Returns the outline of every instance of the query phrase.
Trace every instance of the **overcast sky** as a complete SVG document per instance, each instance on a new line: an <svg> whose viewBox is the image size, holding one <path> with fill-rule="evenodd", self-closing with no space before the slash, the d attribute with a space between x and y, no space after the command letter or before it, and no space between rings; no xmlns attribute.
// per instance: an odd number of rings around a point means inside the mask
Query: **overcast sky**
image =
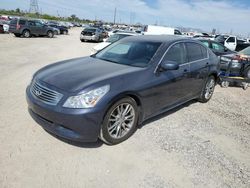
<svg viewBox="0 0 250 188"><path fill-rule="evenodd" d="M52 0L38 0L39 7L42 12L63 16L69 16L72 14L76 14L79 18L93 19L97 18L98 19L108 21L113 21L115 6L117 9L117 22L134 23L139 22L143 24L154 24L172 26L179 26L199 28L207 31L211 31L213 27L221 32L231 32L246 35L250 35L250 0L169 0ZM20 8L23 10L29 10L29 0L0 0L0 8L11 9Z"/></svg>

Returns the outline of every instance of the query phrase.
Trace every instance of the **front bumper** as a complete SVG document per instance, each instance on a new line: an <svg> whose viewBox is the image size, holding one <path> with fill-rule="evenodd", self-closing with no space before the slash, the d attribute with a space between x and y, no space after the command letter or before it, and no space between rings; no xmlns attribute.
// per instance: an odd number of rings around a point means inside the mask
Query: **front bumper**
<svg viewBox="0 0 250 188"><path fill-rule="evenodd" d="M59 105L55 106L52 106L44 103L35 98L30 92L30 87L27 87L26 92L26 98L28 105L28 109L31 116L34 120L46 130L51 133L63 138L74 141L87 142L93 142L97 141L99 134L102 121L104 113L104 110L99 109L71 109L60 107Z"/></svg>

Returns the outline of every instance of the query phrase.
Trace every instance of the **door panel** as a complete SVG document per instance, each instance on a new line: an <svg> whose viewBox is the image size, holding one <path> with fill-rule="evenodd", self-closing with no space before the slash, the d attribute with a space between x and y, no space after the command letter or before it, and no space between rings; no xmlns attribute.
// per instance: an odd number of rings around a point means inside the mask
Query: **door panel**
<svg viewBox="0 0 250 188"><path fill-rule="evenodd" d="M154 87L150 91L153 95L152 99L154 104L150 111L148 111L148 115L151 114L156 114L174 106L190 98L192 89L192 84L190 81L190 65L185 61L187 60L185 47L183 43L178 43L169 48L169 49L162 61L162 62L169 61L173 61L179 64L179 70L167 70L159 72L159 67L157 73L153 73L151 83Z"/></svg>
<svg viewBox="0 0 250 188"><path fill-rule="evenodd" d="M195 43L186 43L186 47L188 52L188 58L190 65L190 81L192 84L192 88L191 92L193 97L194 97L200 93L203 87L205 80L207 77L208 72L209 68L209 61L208 56L207 49L199 44Z"/></svg>

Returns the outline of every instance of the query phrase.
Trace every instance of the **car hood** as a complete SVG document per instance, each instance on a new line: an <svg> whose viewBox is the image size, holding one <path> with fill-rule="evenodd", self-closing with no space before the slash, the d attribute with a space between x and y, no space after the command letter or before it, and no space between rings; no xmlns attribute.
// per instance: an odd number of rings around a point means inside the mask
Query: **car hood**
<svg viewBox="0 0 250 188"><path fill-rule="evenodd" d="M79 92L84 89L100 82L110 79L114 79L119 76L142 70L142 68L123 65L118 64L98 59L90 57L86 57L84 58L80 58L59 62L45 67L38 71L34 76L34 78L60 89L70 93Z"/></svg>

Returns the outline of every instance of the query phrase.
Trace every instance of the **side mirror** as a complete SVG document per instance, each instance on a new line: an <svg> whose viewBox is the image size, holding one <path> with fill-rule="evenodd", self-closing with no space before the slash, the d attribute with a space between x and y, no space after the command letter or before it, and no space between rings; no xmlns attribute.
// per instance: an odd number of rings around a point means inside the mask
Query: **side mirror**
<svg viewBox="0 0 250 188"><path fill-rule="evenodd" d="M225 47L224 51L227 52L228 50L229 49Z"/></svg>
<svg viewBox="0 0 250 188"><path fill-rule="evenodd" d="M175 70L179 69L179 64L177 62L173 61L163 61L160 65L160 71Z"/></svg>

